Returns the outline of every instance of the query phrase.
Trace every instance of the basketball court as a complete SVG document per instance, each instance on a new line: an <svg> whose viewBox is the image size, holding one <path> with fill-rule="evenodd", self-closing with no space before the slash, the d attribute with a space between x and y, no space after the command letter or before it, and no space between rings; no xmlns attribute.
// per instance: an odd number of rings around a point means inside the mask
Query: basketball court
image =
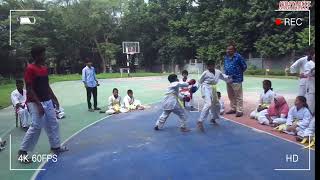
<svg viewBox="0 0 320 180"><path fill-rule="evenodd" d="M47 163L41 162L27 165L19 163L15 158L24 132L15 127L14 116L10 113L12 109L8 108L0 111L0 117L9 120L0 122L8 128L1 131L3 137L9 141L9 135L11 135L11 157L9 146L0 155L1 164L0 176L9 179L48 179L52 174L54 178L101 179L105 177L112 179L186 179L235 179L241 177L257 179L310 179L314 177L314 151L310 150L310 167L309 163L309 151L291 139L278 133L271 133L260 128L253 119L248 125L244 121L228 116L219 122L219 126L214 126L205 122L206 133L199 132L196 128L195 122L199 116L199 112L188 112L188 124L192 131L188 133L181 133L177 127L178 121L175 115L170 116L164 129L156 133L152 128L161 112L159 103L168 83L166 76L158 77L125 78L100 80L100 85L98 89L98 105L106 109L107 99L111 94L113 88L117 87L121 96L125 95L128 88L132 89L136 98L141 100L143 104L148 104L152 106L148 110L108 116L103 114L88 112L86 108L85 89L80 81L71 81L54 83L52 87L66 113L66 118L60 121L62 141L71 150L59 156L56 163L51 162ZM261 89L263 78L246 77L244 83L244 98L246 112L254 107ZM298 84L297 80L279 79L271 79L275 91L285 96L291 104L295 96L295 88ZM46 154L50 151L46 135L43 131L36 147L34 154ZM286 154L296 154L300 157L298 163L287 163ZM220 82L218 88L227 104L225 83ZM196 99L201 107L202 101L200 97L200 92L196 92ZM278 168L293 169L308 169L306 170L273 170ZM43 171L25 170L20 169L38 169L40 168L47 169ZM191 77L197 79L197 75L193 73ZM245 113L246 118L250 112Z"/></svg>

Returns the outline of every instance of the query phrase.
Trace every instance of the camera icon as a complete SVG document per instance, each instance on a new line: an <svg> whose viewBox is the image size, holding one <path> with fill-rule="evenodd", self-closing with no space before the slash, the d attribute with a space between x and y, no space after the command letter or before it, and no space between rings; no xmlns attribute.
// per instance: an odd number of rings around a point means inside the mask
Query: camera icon
<svg viewBox="0 0 320 180"><path fill-rule="evenodd" d="M33 16L21 16L16 20L20 22L20 25L31 24L35 24L36 22L36 18Z"/></svg>

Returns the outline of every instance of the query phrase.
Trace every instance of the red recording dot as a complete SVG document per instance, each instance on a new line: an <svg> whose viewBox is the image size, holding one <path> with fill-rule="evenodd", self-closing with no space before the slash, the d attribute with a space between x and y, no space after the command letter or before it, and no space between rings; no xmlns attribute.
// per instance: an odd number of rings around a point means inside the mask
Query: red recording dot
<svg viewBox="0 0 320 180"><path fill-rule="evenodd" d="M278 26L282 24L283 22L281 19L277 18L275 20L275 24Z"/></svg>

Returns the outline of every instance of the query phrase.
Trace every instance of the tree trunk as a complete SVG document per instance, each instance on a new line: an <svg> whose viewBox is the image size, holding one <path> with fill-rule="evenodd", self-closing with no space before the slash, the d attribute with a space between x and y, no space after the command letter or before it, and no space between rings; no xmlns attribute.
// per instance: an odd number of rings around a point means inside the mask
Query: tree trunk
<svg viewBox="0 0 320 180"><path fill-rule="evenodd" d="M102 62L101 62L100 66L102 70L103 73L107 72L106 71L106 61L104 57L102 52L101 51L99 44L96 38L95 37L94 41L98 50L99 54L100 57Z"/></svg>

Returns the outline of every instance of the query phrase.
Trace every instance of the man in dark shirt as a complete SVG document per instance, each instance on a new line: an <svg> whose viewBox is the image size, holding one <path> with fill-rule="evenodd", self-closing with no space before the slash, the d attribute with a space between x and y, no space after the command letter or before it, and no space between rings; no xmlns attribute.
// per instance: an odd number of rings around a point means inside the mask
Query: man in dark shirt
<svg viewBox="0 0 320 180"><path fill-rule="evenodd" d="M227 83L227 91L230 102L231 110L225 113L228 114L236 114L236 117L240 117L243 116L243 95L242 86L243 78L243 74L247 67L246 63L243 58L240 54L236 52L236 49L234 45L229 45L227 48L226 53L227 53L225 57L224 58L224 70L226 75L231 76L232 80L233 80L232 83Z"/></svg>
<svg viewBox="0 0 320 180"><path fill-rule="evenodd" d="M19 157L18 159L23 163L30 163L31 161L30 157L28 158L21 158L21 157L26 157L28 152L33 150L37 142L41 132L41 129L44 127L49 139L51 150L54 154L58 154L68 149L60 146L60 142L59 125L56 119L56 115L54 105L59 109L59 103L50 86L49 87L48 71L47 67L44 65L45 61L45 48L40 46L38 47L32 47L31 54L34 61L33 63L28 65L25 71L24 79L25 79L27 94L27 106L31 116L32 121L32 125L30 126L23 139L18 153Z"/></svg>

